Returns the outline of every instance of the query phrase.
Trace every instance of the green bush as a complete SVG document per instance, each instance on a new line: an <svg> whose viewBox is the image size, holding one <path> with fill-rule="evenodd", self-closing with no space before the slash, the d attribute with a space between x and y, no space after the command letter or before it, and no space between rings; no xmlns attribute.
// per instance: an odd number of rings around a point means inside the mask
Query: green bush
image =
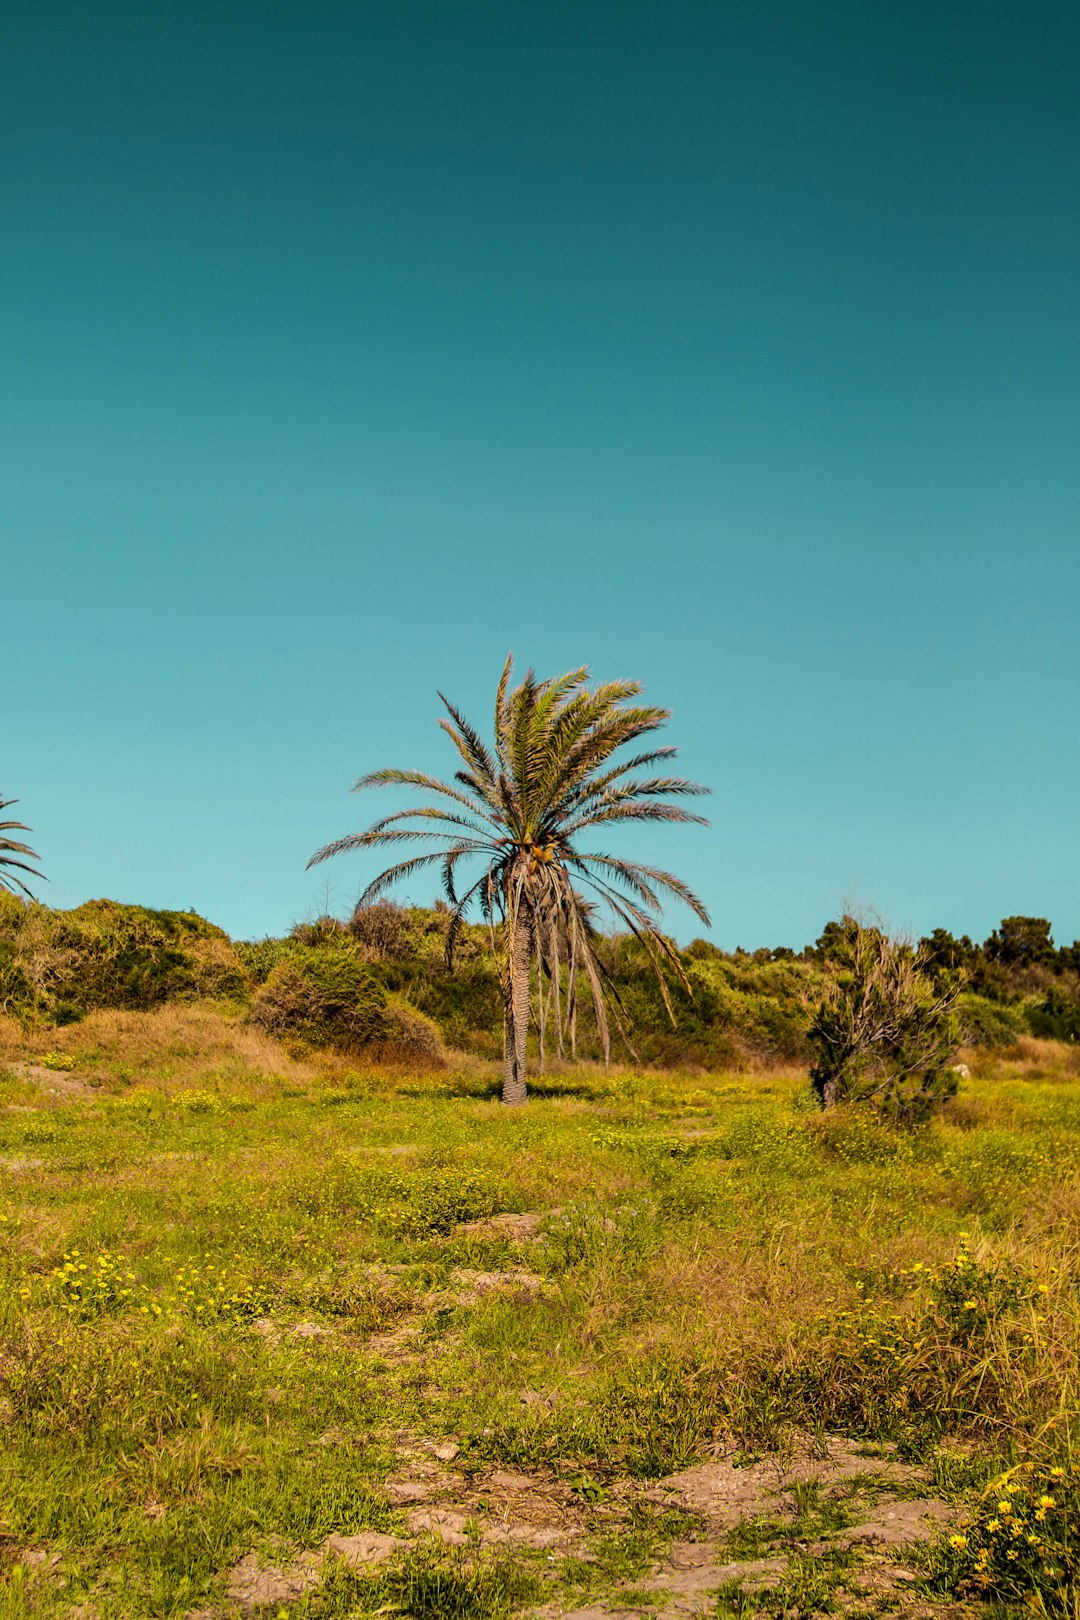
<svg viewBox="0 0 1080 1620"><path fill-rule="evenodd" d="M303 947L292 938L276 938L269 937L256 941L237 941L234 947L239 960L253 983L257 986L265 983L274 969L287 962L295 960L302 952Z"/></svg>
<svg viewBox="0 0 1080 1620"><path fill-rule="evenodd" d="M502 1050L502 1006L496 969L490 960L462 961L451 974L439 960L426 972L417 965L410 974L402 967L386 971L385 983L406 992L412 1005L437 1024L447 1042L456 1047L473 1050L489 1057L500 1057Z"/></svg>
<svg viewBox="0 0 1080 1620"><path fill-rule="evenodd" d="M1037 1037L1069 1041L1080 1041L1080 999L1067 993L1064 989L1055 986L1050 988L1038 1003L1026 1009L1027 1021L1031 1031Z"/></svg>
<svg viewBox="0 0 1080 1620"><path fill-rule="evenodd" d="M386 993L354 950L295 946L290 955L272 970L254 999L250 1018L274 1035L297 1037L316 1045L336 1046L347 1051L385 1037Z"/></svg>
<svg viewBox="0 0 1080 1620"><path fill-rule="evenodd" d="M401 1049L430 1063L439 1063L444 1053L438 1026L399 995L387 992L377 973L345 936L345 944L324 943L306 946L293 942L270 972L254 997L251 1020L279 1037L294 1037L314 1045L353 1051L376 1043Z"/></svg>
<svg viewBox="0 0 1080 1620"><path fill-rule="evenodd" d="M1030 1032L1022 1008L1016 1005L999 1002L968 992L958 997L957 1012L962 1043L969 1046L986 1047L1010 1045L1020 1036Z"/></svg>
<svg viewBox="0 0 1080 1620"><path fill-rule="evenodd" d="M388 995L383 1015L383 1041L429 1063L440 1063L445 1054L441 1033L437 1024L398 995Z"/></svg>

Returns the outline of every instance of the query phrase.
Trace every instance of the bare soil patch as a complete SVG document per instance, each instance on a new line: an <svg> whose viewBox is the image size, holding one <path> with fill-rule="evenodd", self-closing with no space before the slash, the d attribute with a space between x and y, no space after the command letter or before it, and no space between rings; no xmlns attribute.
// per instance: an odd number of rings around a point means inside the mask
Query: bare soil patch
<svg viewBox="0 0 1080 1620"><path fill-rule="evenodd" d="M37 1087L50 1098L61 1102L90 1095L94 1089L79 1075L71 1071L60 1071L30 1062L15 1061L8 1064L11 1071L21 1079Z"/></svg>

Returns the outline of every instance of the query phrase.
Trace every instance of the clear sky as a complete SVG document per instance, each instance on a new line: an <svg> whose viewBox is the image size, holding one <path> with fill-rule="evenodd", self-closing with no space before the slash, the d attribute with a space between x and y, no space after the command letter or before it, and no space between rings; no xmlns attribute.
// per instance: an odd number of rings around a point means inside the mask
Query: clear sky
<svg viewBox="0 0 1080 1620"><path fill-rule="evenodd" d="M357 856L305 873L309 853L393 804L346 793L355 775L386 763L448 769L450 747L436 727L436 686L485 722L506 650L546 674L585 661L597 676L636 675L667 706L685 770L713 787L710 829L626 831L621 847L679 871L707 900L721 945L804 944L852 896L901 925L985 935L1005 913L1049 915L1059 942L1080 935L1077 822L1080 799L1080 11L1068 0L676 0L428 0L41 0L7 10L0 59L3 538L0 790L18 797L60 905L99 895L200 910L236 934L257 935L351 900L377 867Z"/></svg>

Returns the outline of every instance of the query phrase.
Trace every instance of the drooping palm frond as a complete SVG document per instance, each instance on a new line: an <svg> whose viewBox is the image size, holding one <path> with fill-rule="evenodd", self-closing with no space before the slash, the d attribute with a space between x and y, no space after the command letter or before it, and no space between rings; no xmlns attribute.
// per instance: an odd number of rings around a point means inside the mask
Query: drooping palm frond
<svg viewBox="0 0 1080 1620"><path fill-rule="evenodd" d="M584 976L606 1058L609 1051L609 1015L624 1034L629 1021L595 948L594 908L598 903L640 941L661 982L663 998L673 1018L665 970L690 988L677 953L659 926L665 899L677 899L708 924L707 910L690 888L673 874L580 846L583 835L624 822L707 823L674 801L709 791L682 776L641 774L676 757L671 745L649 746L624 759L620 752L660 729L671 716L667 709L640 703L641 683L618 679L591 687L585 666L542 681L530 670L512 687L512 658L507 658L498 684L491 746L442 693L445 716L438 722L454 744L460 765L449 782L420 771L384 769L361 776L353 790L381 787L417 788L443 802L399 810L318 850L309 865L344 852L423 840L443 846L392 865L371 880L360 902L369 904L395 883L436 865L452 912L445 946L451 963L463 921L474 906L490 927L502 929L500 974L510 1024L520 1045L520 979L534 969L540 1035L551 1010L561 1051L565 1039L574 1047L578 977ZM457 867L472 860L481 866L463 886L457 882Z"/></svg>
<svg viewBox="0 0 1080 1620"><path fill-rule="evenodd" d="M9 836L13 832L30 832L32 828L13 820L0 820L0 889L12 893L18 892L29 899L33 899L32 892L23 879L14 875L16 871L26 873L39 880L46 880L43 873L34 866L15 857L26 856L33 863L40 859L30 846ZM0 799L0 814L18 801Z"/></svg>

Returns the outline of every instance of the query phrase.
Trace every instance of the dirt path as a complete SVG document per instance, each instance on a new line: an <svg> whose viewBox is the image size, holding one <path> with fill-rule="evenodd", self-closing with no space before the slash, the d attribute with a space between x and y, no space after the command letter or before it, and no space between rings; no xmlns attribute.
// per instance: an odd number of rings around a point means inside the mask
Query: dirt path
<svg viewBox="0 0 1080 1620"><path fill-rule="evenodd" d="M231 1572L225 1606L189 1618L205 1620L231 1614L252 1615L315 1591L335 1561L372 1574L419 1547L455 1549L468 1562L494 1553L523 1555L560 1593L521 1612L541 1620L629 1620L629 1616L674 1620L723 1613L722 1597L734 1613L843 1613L853 1617L894 1613L912 1617L960 1613L958 1606L927 1602L913 1591L918 1574L904 1562L904 1549L942 1534L958 1512L931 1492L925 1471L834 1437L786 1458L725 1458L690 1468L648 1487L632 1480L616 1483L591 1502L553 1470L524 1473L494 1468L466 1475L453 1467L458 1451L453 1442L412 1442L400 1446L402 1467L386 1482L387 1497L403 1513L400 1533L330 1536L319 1548L279 1563L249 1555ZM620 1532L652 1522L657 1532L652 1556L624 1575L602 1572L596 1546L617 1544Z"/></svg>

